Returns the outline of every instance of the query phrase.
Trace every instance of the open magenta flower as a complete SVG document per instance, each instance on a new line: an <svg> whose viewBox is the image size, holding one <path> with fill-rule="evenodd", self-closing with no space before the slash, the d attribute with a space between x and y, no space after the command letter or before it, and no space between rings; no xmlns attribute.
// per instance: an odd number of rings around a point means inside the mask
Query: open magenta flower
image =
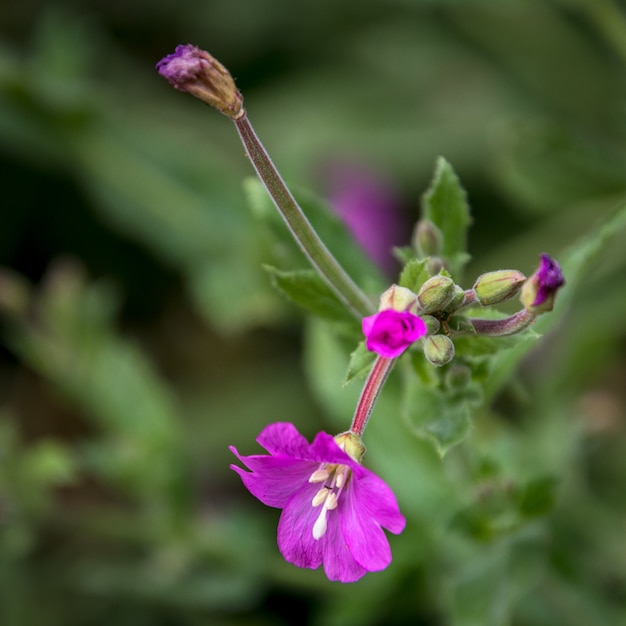
<svg viewBox="0 0 626 626"><path fill-rule="evenodd" d="M399 311L392 309L385 309L376 314L363 318L362 323L362 329L365 336L367 349L387 358L394 358L400 355L407 347L427 333L427 327L424 321L418 316L408 311Z"/></svg>
<svg viewBox="0 0 626 626"><path fill-rule="evenodd" d="M404 530L405 520L399 510L394 494L384 481L363 466L343 449L341 443L350 450L350 438L357 438L350 433L334 437L320 432L310 445L291 423L275 423L267 426L256 439L270 454L243 456L233 447L229 448L250 472L236 465L231 465L251 493L266 505L283 509L278 526L278 546L285 559L299 567L317 569L322 563L328 579L344 582L356 581L369 571L380 571L391 563L391 550L383 528L397 534Z"/></svg>

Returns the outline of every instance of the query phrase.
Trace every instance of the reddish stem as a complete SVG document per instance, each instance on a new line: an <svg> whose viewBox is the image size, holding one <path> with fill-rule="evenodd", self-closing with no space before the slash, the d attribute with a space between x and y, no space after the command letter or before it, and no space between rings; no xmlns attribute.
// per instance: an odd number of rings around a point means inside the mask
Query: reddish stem
<svg viewBox="0 0 626 626"><path fill-rule="evenodd" d="M350 429L350 431L361 437L365 429L377 398L396 360L395 358L389 358L378 356L368 376L360 396Z"/></svg>

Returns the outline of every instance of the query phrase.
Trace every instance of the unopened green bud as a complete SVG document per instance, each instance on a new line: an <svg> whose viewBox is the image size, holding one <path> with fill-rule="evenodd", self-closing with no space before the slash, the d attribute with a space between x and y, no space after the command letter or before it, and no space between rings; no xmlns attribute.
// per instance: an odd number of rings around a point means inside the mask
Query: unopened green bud
<svg viewBox="0 0 626 626"><path fill-rule="evenodd" d="M418 257L422 258L431 257L436 257L442 255L443 241L443 237L439 228L432 222L426 219L420 219L416 225L413 234L413 245L417 253Z"/></svg>
<svg viewBox="0 0 626 626"><path fill-rule="evenodd" d="M426 359L433 365L438 366L442 366L448 363L454 358L455 350L454 345L451 339L445 335L440 334L430 336L425 339L423 348Z"/></svg>
<svg viewBox="0 0 626 626"><path fill-rule="evenodd" d="M363 456L364 456L366 449L360 437L355 432L348 431L335 436L335 441L340 448L356 461L360 463Z"/></svg>
<svg viewBox="0 0 626 626"><path fill-rule="evenodd" d="M471 372L470 367L457 363L452 365L451 365L445 375L445 383L448 389L454 390L465 389L471 380Z"/></svg>
<svg viewBox="0 0 626 626"><path fill-rule="evenodd" d="M427 327L427 335L433 335L439 332L441 325L440 321L436 317L429 315L421 315L420 317Z"/></svg>
<svg viewBox="0 0 626 626"><path fill-rule="evenodd" d="M451 301L455 294L455 285L452 279L443 275L437 275L427 280L422 286L417 296L417 299L421 307L421 312L425 313L437 311L441 310Z"/></svg>
<svg viewBox="0 0 626 626"><path fill-rule="evenodd" d="M454 292L449 302L445 307L445 311L449 313L456 311L463 303L465 300L465 291L459 286L455 284Z"/></svg>
<svg viewBox="0 0 626 626"><path fill-rule="evenodd" d="M525 275L516 270L499 270L486 273L478 277L473 288L477 299L481 305L486 306L497 304L506 300L514 296L518 293L526 279Z"/></svg>
<svg viewBox="0 0 626 626"><path fill-rule="evenodd" d="M379 311L390 309L398 311L408 311L415 312L417 301L417 295L407 288L399 286L394 284L381 294L379 305Z"/></svg>

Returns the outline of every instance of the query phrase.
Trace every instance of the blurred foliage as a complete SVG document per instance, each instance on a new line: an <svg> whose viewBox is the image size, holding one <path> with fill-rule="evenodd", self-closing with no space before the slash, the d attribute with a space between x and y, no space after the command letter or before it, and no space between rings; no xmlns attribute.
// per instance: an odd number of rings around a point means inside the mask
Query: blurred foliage
<svg viewBox="0 0 626 626"><path fill-rule="evenodd" d="M3 193L0 235L2 335L0 378L0 623L4 626L168 625L336 625L601 626L626 622L626 552L624 546L626 318L625 266L626 128L626 7L617 0L561 0L543 1L417 0L312 2L213 0L165 4L8 1L0 16L0 177ZM312 212L325 191L324 166L339 159L369 166L391 179L405 203L406 247L437 157L445 155L464 185L472 211L466 285L484 271L507 266L530 273L544 250L562 261L567 281L556 308L534 327L544 337L499 350L483 381L485 403L468 398L475 420L466 440L441 459L429 442L413 435L429 402L429 370L416 358L405 358L386 385L367 430L367 463L393 487L409 525L400 537L390 537L395 559L389 569L344 586L284 563L273 541L278 514L252 499L229 468L229 443L251 453L253 439L269 421L293 421L305 434L345 430L360 390L358 381L342 387L358 331L346 321L339 332L324 321L306 318L274 289L311 276L263 207L230 122L170 88L152 69L158 59L186 41L211 50L236 76L255 126L287 181L302 189ZM325 235L373 298L384 281L331 220ZM415 382L410 395L400 393L406 376ZM329 301L323 314L341 316Z"/></svg>

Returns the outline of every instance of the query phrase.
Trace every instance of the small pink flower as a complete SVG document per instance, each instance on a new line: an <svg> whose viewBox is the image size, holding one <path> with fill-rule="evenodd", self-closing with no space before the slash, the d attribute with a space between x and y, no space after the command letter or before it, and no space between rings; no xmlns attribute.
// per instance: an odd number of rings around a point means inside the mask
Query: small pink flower
<svg viewBox="0 0 626 626"><path fill-rule="evenodd" d="M387 358L394 358L400 355L407 347L427 333L427 326L420 317L407 311L399 311L392 309L385 309L374 315L363 318L362 323L362 329L365 336L367 349Z"/></svg>
<svg viewBox="0 0 626 626"><path fill-rule="evenodd" d="M250 472L234 464L230 467L239 474L248 490L264 504L283 509L278 526L278 546L285 559L299 567L317 569L322 563L328 579L353 583L369 571L377 571L387 568L392 558L390 547L383 528L397 534L405 528L405 520L399 510L395 496L386 483L346 453L329 434L319 433L310 445L291 423L275 423L267 426L256 440L271 454L243 456L233 447L229 448Z"/></svg>

